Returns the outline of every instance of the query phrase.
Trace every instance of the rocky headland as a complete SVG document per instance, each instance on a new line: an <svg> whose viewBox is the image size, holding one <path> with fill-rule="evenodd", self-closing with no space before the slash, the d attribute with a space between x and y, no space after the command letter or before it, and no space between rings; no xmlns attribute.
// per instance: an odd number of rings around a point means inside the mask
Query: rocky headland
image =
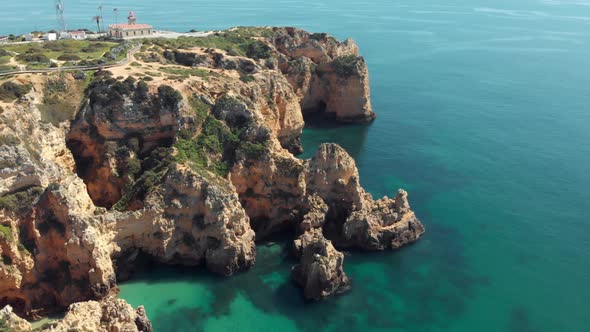
<svg viewBox="0 0 590 332"><path fill-rule="evenodd" d="M0 320L17 330L32 329L14 314L34 319L50 313L67 311L65 318L51 326L57 330L152 331L143 307L136 310L116 297L118 280L129 278L142 255L160 263L200 266L225 277L250 268L256 261L255 241L281 231L294 233L293 252L299 263L292 268L293 281L302 286L304 298L318 300L347 290L351 284L343 269L345 257L341 250L393 250L418 239L425 230L410 208L405 190L377 201L362 188L354 160L337 144L323 144L309 161L294 157L302 151L300 139L306 117L313 115L331 121L362 123L373 120L367 67L352 39L340 42L326 34L313 34L293 28L236 28L204 38L146 40L130 66L89 73L37 75L20 75L0 84L0 139L0 309ZM10 95L15 86L25 93Z"/></svg>

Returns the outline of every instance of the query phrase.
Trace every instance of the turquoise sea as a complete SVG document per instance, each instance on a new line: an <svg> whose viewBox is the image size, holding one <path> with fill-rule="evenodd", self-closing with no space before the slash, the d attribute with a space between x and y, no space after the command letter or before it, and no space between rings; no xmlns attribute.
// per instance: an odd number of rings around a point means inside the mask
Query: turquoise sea
<svg viewBox="0 0 590 332"><path fill-rule="evenodd" d="M135 11L141 20L166 30L219 29L240 25L287 25L356 39L370 67L373 105L379 119L367 126L307 128L302 136L308 157L320 142L339 142L357 159L363 185L376 196L392 195L399 186L408 189L412 206L427 228L424 239L399 251L370 254L350 253L346 258L346 271L353 280L353 291L319 304L305 304L288 277L291 263L283 252L282 240L259 245L257 265L250 271L224 280L195 269L156 268L121 286L121 296L134 305L144 305L157 331L427 331L590 332L590 0L277 0L273 1L203 0L132 0L104 2L107 20L113 7ZM50 0L3 1L0 13L0 34L56 27ZM91 20L100 1L65 1L68 27L93 27Z"/></svg>

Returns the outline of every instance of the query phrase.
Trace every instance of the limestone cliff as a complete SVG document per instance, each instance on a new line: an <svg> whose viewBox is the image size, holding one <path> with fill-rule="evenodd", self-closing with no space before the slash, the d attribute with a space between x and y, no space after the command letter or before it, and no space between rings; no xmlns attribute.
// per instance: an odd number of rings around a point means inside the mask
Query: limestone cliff
<svg viewBox="0 0 590 332"><path fill-rule="evenodd" d="M410 209L405 191L375 201L361 186L355 162L342 148L334 144L323 144L311 160L298 160L293 154L301 151L299 140L306 115L320 111L341 121L367 121L374 118L370 103L367 68L353 41L340 42L324 34L312 34L292 28L233 29L207 38L146 41L133 66L96 72L88 85L67 73L59 76L23 75L11 80L32 86L26 97L0 104L0 232L0 306L10 304L16 313L31 317L69 308L70 312L60 326L71 326L73 320L83 319L92 328L135 330L142 315L123 303L111 300L118 279L130 278L141 254L159 263L202 266L213 272L228 276L255 264L255 240L283 230L295 231L295 255L300 262L293 270L293 279L303 287L306 299L321 299L348 289L350 282L343 270L344 256L338 249L380 250L399 247L418 239L425 229ZM57 81L69 91L81 91L76 106L62 105L72 116L55 119L55 112L43 103ZM91 311L99 313L117 326L87 315ZM212 45L227 45L221 50Z"/></svg>
<svg viewBox="0 0 590 332"><path fill-rule="evenodd" d="M90 301L75 303L70 305L63 319L51 321L44 324L40 327L34 328L30 323L16 315L13 311L12 307L8 305L0 311L0 319L11 332L21 332L44 331L60 332L79 331L108 332L116 331L137 332L153 332L151 323L145 313L145 309L140 306L136 310L123 300L114 298L108 298L100 302Z"/></svg>
<svg viewBox="0 0 590 332"><path fill-rule="evenodd" d="M301 106L304 112L320 112L344 122L365 122L373 120L375 116L372 110L370 99L369 77L367 67L363 58L359 55L357 46L351 38L341 42L326 34L313 34L293 28L276 29L272 42L280 53L279 60L279 66L281 70L287 77L301 101Z"/></svg>

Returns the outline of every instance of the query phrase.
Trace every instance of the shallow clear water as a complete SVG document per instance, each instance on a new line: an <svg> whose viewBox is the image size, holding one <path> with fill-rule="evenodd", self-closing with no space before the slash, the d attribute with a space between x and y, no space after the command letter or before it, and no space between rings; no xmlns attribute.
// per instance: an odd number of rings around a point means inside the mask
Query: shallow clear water
<svg viewBox="0 0 590 332"><path fill-rule="evenodd" d="M392 195L399 186L408 189L412 206L427 228L426 236L416 244L395 252L348 255L345 270L354 280L352 292L316 305L305 305L288 278L290 265L279 244L259 246L257 265L250 272L223 280L198 271L161 268L142 275L139 279L121 285L121 296L135 305L143 304L158 331L277 331L590 331L590 241L589 236L590 162L590 0L450 0L443 2L431 0L315 0L243 1L136 0L122 2L103 1L108 13L116 5L124 12L133 8L141 19L160 28L180 30L225 28L238 25L291 25L314 31L326 31L340 38L353 37L359 45L371 72L372 100L378 119L371 125L334 128L306 128L303 139L308 157L320 142L340 142L357 160L363 185L376 196ZM5 3L0 14L0 34L54 27L53 10L43 0ZM91 17L99 1L66 2L70 27L92 27Z"/></svg>

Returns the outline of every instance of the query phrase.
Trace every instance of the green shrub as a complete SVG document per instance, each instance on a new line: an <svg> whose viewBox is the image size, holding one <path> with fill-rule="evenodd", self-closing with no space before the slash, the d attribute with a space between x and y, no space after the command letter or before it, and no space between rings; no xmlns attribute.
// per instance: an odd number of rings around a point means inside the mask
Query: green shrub
<svg viewBox="0 0 590 332"><path fill-rule="evenodd" d="M240 145L240 150L244 153L246 158L249 159L258 159L264 156L264 155L267 151L267 149L264 144L260 143L242 142Z"/></svg>
<svg viewBox="0 0 590 332"><path fill-rule="evenodd" d="M202 77L202 78L206 79L210 78L208 77L216 74L204 69L196 68L192 68L170 67L163 67L159 70L162 72L177 76L181 78L186 79L192 76Z"/></svg>
<svg viewBox="0 0 590 332"><path fill-rule="evenodd" d="M43 43L43 47L44 49L56 52L64 51L67 50L67 47L65 43L56 41L51 41Z"/></svg>
<svg viewBox="0 0 590 332"><path fill-rule="evenodd" d="M211 108L211 105L207 104L202 97L196 95L189 99L190 104L195 112L195 122L197 125L201 125L208 115Z"/></svg>
<svg viewBox="0 0 590 332"><path fill-rule="evenodd" d="M50 123L57 126L62 122L73 119L78 106L71 93L74 88L69 85L64 74L59 74L59 75L48 78L45 83L44 88L43 104L38 105L41 115L42 122L46 123Z"/></svg>
<svg viewBox="0 0 590 332"><path fill-rule="evenodd" d="M247 83L252 82L256 80L254 76L250 75L241 75L240 78L241 81Z"/></svg>
<svg viewBox="0 0 590 332"><path fill-rule="evenodd" d="M140 149L140 143L138 138L136 137L132 137L127 140L126 145L130 150L137 153Z"/></svg>
<svg viewBox="0 0 590 332"><path fill-rule="evenodd" d="M0 225L0 238L8 242L12 242L14 238L13 237L12 230L10 226L11 225Z"/></svg>
<svg viewBox="0 0 590 332"><path fill-rule="evenodd" d="M160 99L162 106L166 107L175 108L182 100L182 95L178 91L171 87L167 85L162 85L158 87L158 95Z"/></svg>
<svg viewBox="0 0 590 332"><path fill-rule="evenodd" d="M0 100L7 102L15 101L13 100L20 98L29 92L32 86L27 84L23 85L19 84L11 81L3 83L0 87Z"/></svg>
<svg viewBox="0 0 590 332"><path fill-rule="evenodd" d="M180 138L174 145L178 152L176 157L177 161L181 162L190 161L195 167L206 169L224 177L228 174L234 158L235 150L239 142L239 138L233 133L220 121L209 115L204 122L200 134L194 139L186 139Z"/></svg>
<svg viewBox="0 0 590 332"><path fill-rule="evenodd" d="M160 147L153 150L149 155L141 161L141 166L137 165L130 167L143 168L144 172L135 181L132 177L128 179L121 198L112 208L118 211L125 211L130 203L133 199L143 199L160 184L163 177L174 160L171 154L171 148ZM128 159L127 163L134 159ZM139 159L135 159L139 163ZM140 173L141 169L136 175Z"/></svg>
<svg viewBox="0 0 590 332"><path fill-rule="evenodd" d="M141 161L136 158L130 158L126 160L127 171L129 175L134 177L140 173L141 169Z"/></svg>
<svg viewBox="0 0 590 332"><path fill-rule="evenodd" d="M64 93L68 91L68 85L64 75L63 74L59 74L59 75L48 78L45 82L44 89L44 95L48 95L58 93Z"/></svg>
<svg viewBox="0 0 590 332"><path fill-rule="evenodd" d="M82 59L78 56L79 55L69 53L65 53L60 55L57 57L57 60L64 61L78 61Z"/></svg>
<svg viewBox="0 0 590 332"><path fill-rule="evenodd" d="M257 40L253 42L248 44L247 47L246 55L251 58L258 60L259 59L266 59L271 57L272 55L272 50L270 46L269 46L264 42Z"/></svg>
<svg viewBox="0 0 590 332"><path fill-rule="evenodd" d="M25 62L29 63L32 63L47 64L51 61L49 59L46 55L39 53L24 53L16 56L16 60Z"/></svg>
<svg viewBox="0 0 590 332"><path fill-rule="evenodd" d="M10 328L8 324L4 319L0 318L0 332L10 332Z"/></svg>
<svg viewBox="0 0 590 332"><path fill-rule="evenodd" d="M80 49L81 52L88 53L93 53L98 51L109 46L107 45L109 44L97 42L93 42Z"/></svg>
<svg viewBox="0 0 590 332"><path fill-rule="evenodd" d="M17 137L13 135L9 134L2 134L4 135L0 135L0 145L15 146L19 144L20 144L20 139ZM0 165L2 164L0 161Z"/></svg>
<svg viewBox="0 0 590 332"><path fill-rule="evenodd" d="M31 188L11 194L5 195L0 198L0 209L4 209L17 212L26 210L32 207L32 206L43 192L43 188L39 187L31 187Z"/></svg>
<svg viewBox="0 0 590 332"><path fill-rule="evenodd" d="M160 38L143 41L147 44L156 45L164 49L189 49L195 47L221 49L227 51L229 55L236 56L247 56L256 59L264 59L272 56L272 49L262 41L254 39L254 37L271 37L275 34L272 29L264 28L239 28L235 29L213 34L206 37L180 37L176 39L168 39Z"/></svg>
<svg viewBox="0 0 590 332"><path fill-rule="evenodd" d="M356 67L358 63L363 58L353 55L346 55L348 56L343 56L336 59L332 62L332 66L337 74L342 77L349 77L356 73Z"/></svg>
<svg viewBox="0 0 590 332"><path fill-rule="evenodd" d="M134 94L134 95L133 99L137 102L141 103L149 98L149 88L147 84L143 81L140 80L137 84Z"/></svg>

